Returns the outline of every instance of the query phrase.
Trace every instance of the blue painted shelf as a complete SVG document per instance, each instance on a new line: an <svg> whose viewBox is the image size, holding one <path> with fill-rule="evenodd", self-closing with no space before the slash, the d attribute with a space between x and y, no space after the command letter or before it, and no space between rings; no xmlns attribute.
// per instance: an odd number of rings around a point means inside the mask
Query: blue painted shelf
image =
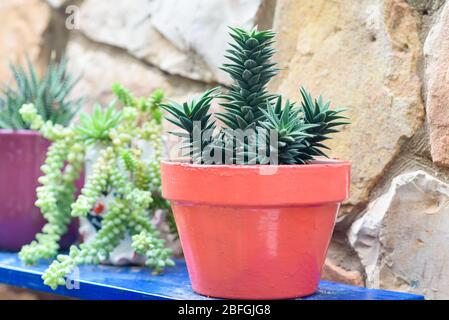
<svg viewBox="0 0 449 320"><path fill-rule="evenodd" d="M102 300L137 300L150 299L173 300L202 300L208 298L194 293L191 289L186 267L184 261L179 260L175 267L167 269L163 275L153 276L148 269L137 267L87 266L80 266L79 271L79 289L69 289L65 287L61 287L54 291L44 285L41 276L48 265L44 263L31 267L23 265L16 254L0 252L0 283L74 298ZM424 300L422 296L396 292L369 289L322 281L320 284L318 293L304 300Z"/></svg>

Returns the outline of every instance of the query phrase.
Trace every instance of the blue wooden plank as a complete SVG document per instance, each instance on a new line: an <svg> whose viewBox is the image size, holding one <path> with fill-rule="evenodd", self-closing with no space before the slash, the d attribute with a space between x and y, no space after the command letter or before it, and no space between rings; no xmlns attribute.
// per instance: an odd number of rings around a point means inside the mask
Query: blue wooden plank
<svg viewBox="0 0 449 320"><path fill-rule="evenodd" d="M163 275L153 276L148 269L137 267L88 266L81 266L79 274L79 289L69 289L65 287L61 287L54 291L44 285L41 277L48 264L42 263L32 267L24 266L18 258L16 254L0 252L0 283L71 297L85 299L95 299L99 300L110 299L120 300L125 299L135 300L148 299L177 300L202 300L207 298L194 293L191 289L190 283L184 261L178 261L175 267L167 269ZM423 300L422 296L382 290L375 290L323 281L320 284L318 293L304 300Z"/></svg>

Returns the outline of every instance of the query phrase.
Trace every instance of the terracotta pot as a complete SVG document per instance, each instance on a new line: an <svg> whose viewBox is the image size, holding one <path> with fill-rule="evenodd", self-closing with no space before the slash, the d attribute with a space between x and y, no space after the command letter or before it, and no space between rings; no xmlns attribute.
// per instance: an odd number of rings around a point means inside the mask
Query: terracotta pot
<svg viewBox="0 0 449 320"><path fill-rule="evenodd" d="M36 189L39 184L37 180L42 175L40 168L45 159L50 142L36 132L28 130L11 131L7 130L0 130L0 250L17 251L24 245L34 240L36 233L40 231L45 222L39 210L34 204L36 200ZM66 247L78 239L77 226L78 222L74 221L70 227L70 231L61 241L62 246Z"/></svg>
<svg viewBox="0 0 449 320"><path fill-rule="evenodd" d="M294 165L270 167L277 170L268 175L261 174L261 166L221 165L213 166L166 162L162 162L162 182L163 196L171 201L192 285L193 290L203 295L223 298L246 299L282 299L306 296L315 293L335 223L339 205L349 195L350 162L329 161L305 165Z"/></svg>

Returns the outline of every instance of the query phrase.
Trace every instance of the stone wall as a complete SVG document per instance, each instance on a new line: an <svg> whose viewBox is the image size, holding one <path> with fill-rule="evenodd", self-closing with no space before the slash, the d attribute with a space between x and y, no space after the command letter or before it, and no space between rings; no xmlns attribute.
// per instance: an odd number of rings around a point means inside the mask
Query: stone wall
<svg viewBox="0 0 449 320"><path fill-rule="evenodd" d="M3 0L0 9L2 28L0 32L0 80L6 81L8 77L4 63L21 59L26 51L41 67L53 50L58 55L65 54L70 58L72 70L84 75L76 93L87 96L86 110L95 102L107 103L111 97L110 85L118 80L139 94L146 94L155 88L163 88L171 99L180 100L218 84L229 85L229 80L218 68L223 61L223 52L227 42L226 25L237 25L248 28L257 25L263 28L272 28L278 32L278 52L276 58L282 70L279 77L271 84L271 89L299 100L299 86L303 85L315 94L322 94L335 105L345 106L352 121L331 143L333 156L352 160L353 166L351 198L342 207L324 273L325 278L357 284L426 294L430 298L448 298L449 247L445 245L449 239L449 169L449 12L449 3L444 0L243 0L192 0L188 1L164 0L136 0L120 1L96 0ZM79 29L71 30L66 29L66 7L78 9Z"/></svg>

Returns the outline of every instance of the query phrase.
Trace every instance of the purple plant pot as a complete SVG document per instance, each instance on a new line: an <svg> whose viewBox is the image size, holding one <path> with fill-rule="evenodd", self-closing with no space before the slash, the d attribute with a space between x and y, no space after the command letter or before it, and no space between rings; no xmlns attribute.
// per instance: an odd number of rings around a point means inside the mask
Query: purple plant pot
<svg viewBox="0 0 449 320"><path fill-rule="evenodd" d="M40 167L44 162L50 142L34 131L24 130L13 131L9 130L0 130L0 250L17 251L24 245L34 240L36 233L40 232L45 222L38 208L34 206L36 199L36 189L39 185L37 180L42 174ZM74 220L70 226L68 232L61 241L62 247L67 247L78 239L78 221ZM78 184L82 185L82 180Z"/></svg>

